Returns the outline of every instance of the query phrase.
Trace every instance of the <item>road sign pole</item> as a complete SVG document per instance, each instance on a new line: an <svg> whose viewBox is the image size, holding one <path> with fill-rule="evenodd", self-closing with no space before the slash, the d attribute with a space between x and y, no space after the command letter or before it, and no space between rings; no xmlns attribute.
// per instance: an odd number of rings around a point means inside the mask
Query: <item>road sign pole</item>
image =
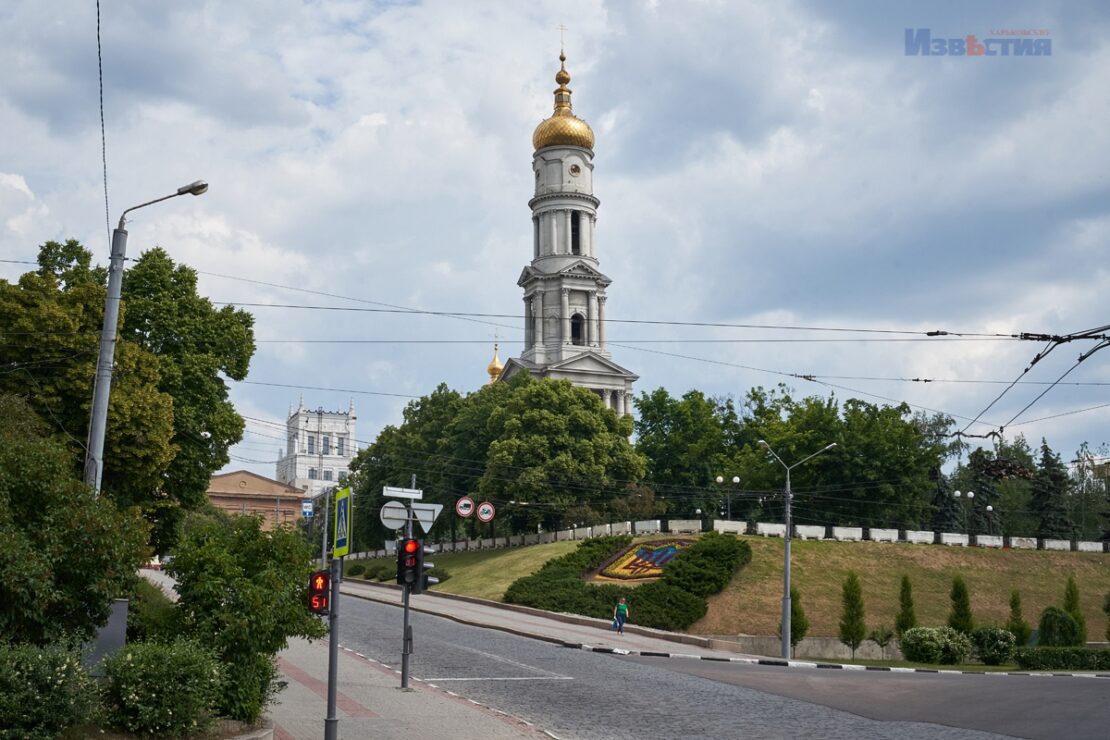
<svg viewBox="0 0 1110 740"><path fill-rule="evenodd" d="M340 561L334 557L331 561L331 596L329 618L329 653L327 703L327 715L325 721L325 740L338 740L338 720L336 716L338 648L339 640L338 635L339 607Z"/></svg>

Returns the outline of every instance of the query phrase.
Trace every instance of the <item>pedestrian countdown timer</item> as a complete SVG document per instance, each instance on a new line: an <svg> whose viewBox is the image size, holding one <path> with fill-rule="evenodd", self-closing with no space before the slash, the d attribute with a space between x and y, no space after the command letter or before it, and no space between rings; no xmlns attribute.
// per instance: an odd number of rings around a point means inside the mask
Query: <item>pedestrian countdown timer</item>
<svg viewBox="0 0 1110 740"><path fill-rule="evenodd" d="M316 614L328 614L330 606L330 591L331 579L328 571L316 571L310 576L308 604L310 611Z"/></svg>

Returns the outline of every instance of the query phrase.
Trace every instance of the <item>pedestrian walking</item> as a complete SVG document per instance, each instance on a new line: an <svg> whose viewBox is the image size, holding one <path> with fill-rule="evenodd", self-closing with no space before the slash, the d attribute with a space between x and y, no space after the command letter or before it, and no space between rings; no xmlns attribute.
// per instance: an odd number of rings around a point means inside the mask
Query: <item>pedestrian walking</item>
<svg viewBox="0 0 1110 740"><path fill-rule="evenodd" d="M619 635L623 633L623 627L630 615L630 610L625 597L621 597L614 609L614 620Z"/></svg>

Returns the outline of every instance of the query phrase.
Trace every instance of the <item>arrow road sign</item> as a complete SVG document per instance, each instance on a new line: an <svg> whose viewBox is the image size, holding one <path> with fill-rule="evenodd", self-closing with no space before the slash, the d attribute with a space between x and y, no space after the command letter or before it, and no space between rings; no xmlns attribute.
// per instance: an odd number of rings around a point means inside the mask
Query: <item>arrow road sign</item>
<svg viewBox="0 0 1110 740"><path fill-rule="evenodd" d="M457 500L455 507L456 513L461 517L467 518L473 513L475 505L473 499L468 496L463 496Z"/></svg>
<svg viewBox="0 0 1110 740"><path fill-rule="evenodd" d="M477 509L477 518L481 521L487 523L493 520L496 511L494 505L488 502L482 502Z"/></svg>
<svg viewBox="0 0 1110 740"><path fill-rule="evenodd" d="M421 489L409 489L397 487L383 486L383 496L389 498L404 498L416 500L422 499L423 493Z"/></svg>
<svg viewBox="0 0 1110 740"><path fill-rule="evenodd" d="M384 504L380 512L380 520L387 529L396 530L405 526L409 518L408 511L403 503L391 501Z"/></svg>
<svg viewBox="0 0 1110 740"><path fill-rule="evenodd" d="M421 526L425 533L429 532L436 519L439 515L443 508L443 504L421 503L414 503L410 505L413 514Z"/></svg>

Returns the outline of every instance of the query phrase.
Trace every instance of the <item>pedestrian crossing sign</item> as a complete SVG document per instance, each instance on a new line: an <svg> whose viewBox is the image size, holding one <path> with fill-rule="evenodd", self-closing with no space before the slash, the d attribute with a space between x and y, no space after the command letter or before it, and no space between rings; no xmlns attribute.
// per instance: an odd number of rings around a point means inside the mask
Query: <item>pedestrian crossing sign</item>
<svg viewBox="0 0 1110 740"><path fill-rule="evenodd" d="M348 555L350 547L351 509L350 488L346 487L337 491L335 495L336 501L336 510L335 529L333 541L333 557L342 557Z"/></svg>

